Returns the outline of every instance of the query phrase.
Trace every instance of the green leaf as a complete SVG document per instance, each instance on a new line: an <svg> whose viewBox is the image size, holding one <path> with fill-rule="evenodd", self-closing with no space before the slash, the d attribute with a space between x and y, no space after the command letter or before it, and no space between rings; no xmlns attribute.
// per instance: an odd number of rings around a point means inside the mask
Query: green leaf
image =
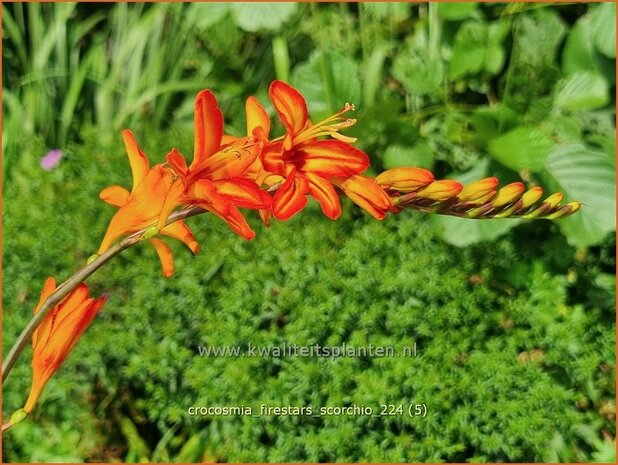
<svg viewBox="0 0 618 465"><path fill-rule="evenodd" d="M610 102L608 82L599 74L588 72L576 72L559 82L556 87L556 93L554 101L555 107L566 110L592 110L604 107Z"/></svg>
<svg viewBox="0 0 618 465"><path fill-rule="evenodd" d="M576 145L558 146L552 151L547 160L547 170L551 180L552 187L564 193L567 201L576 200L583 203L581 210L577 213L558 222L561 229L571 244L581 247L597 244L609 233L616 229L616 189L615 166L611 157L603 152L594 150L580 144Z"/></svg>
<svg viewBox="0 0 618 465"><path fill-rule="evenodd" d="M230 4L221 2L196 2L190 4L188 11L188 16L195 18L195 23L198 28L202 30L205 30L221 21L230 11Z"/></svg>
<svg viewBox="0 0 618 465"><path fill-rule="evenodd" d="M449 69L450 77L455 80L469 74L474 74L479 72L483 69L488 32L485 24L478 21L466 21L458 31L456 36L451 60L449 64Z"/></svg>
<svg viewBox="0 0 618 465"><path fill-rule="evenodd" d="M389 146L386 150L383 156L383 164L385 169L407 166L408 167L421 167L431 169L434 163L434 155L430 148L425 144L420 143L413 146L406 146L394 144Z"/></svg>
<svg viewBox="0 0 618 465"><path fill-rule="evenodd" d="M477 9L477 2L445 3L440 2L438 5L438 12L439 16L447 20L453 21L457 21L465 19L470 17L474 15Z"/></svg>
<svg viewBox="0 0 618 465"><path fill-rule="evenodd" d="M343 107L346 102L353 103L359 103L362 95L361 88L360 70L358 65L352 58L332 52L323 53L317 50L311 56L309 60L296 66L292 73L291 82L306 98L310 113L324 113L330 111L335 111ZM328 76L334 76L331 90L327 84Z"/></svg>
<svg viewBox="0 0 618 465"><path fill-rule="evenodd" d="M441 228L440 235L445 241L458 247L462 247L483 241L491 241L505 234L520 222L516 219L470 219L439 215L435 215L433 219L437 227Z"/></svg>
<svg viewBox="0 0 618 465"><path fill-rule="evenodd" d="M597 5L590 18L594 44L598 51L609 58L616 58L616 4L613 2L608 2Z"/></svg>
<svg viewBox="0 0 618 465"><path fill-rule="evenodd" d="M538 171L544 168L546 159L550 152L554 144L550 137L538 128L525 126L519 126L496 138L489 143L489 150L492 156L498 161L507 167L514 170L529 169L527 170Z"/></svg>
<svg viewBox="0 0 618 465"><path fill-rule="evenodd" d="M261 30L278 30L284 23L290 19L297 10L299 4L291 2L269 3L253 3L235 2L230 4L235 22L240 28L248 32L255 32Z"/></svg>
<svg viewBox="0 0 618 465"><path fill-rule="evenodd" d="M562 54L562 68L563 74L568 75L577 71L595 72L604 75L611 83L615 82L615 62L608 61L595 47L595 33L590 14L580 18L575 24L568 35Z"/></svg>
<svg viewBox="0 0 618 465"><path fill-rule="evenodd" d="M442 85L444 78L444 66L442 60L430 60L429 57L426 37L421 34L417 34L414 38L402 52L398 54L393 64L392 71L392 76L402 84L406 91L414 95L427 95L437 97L442 93Z"/></svg>

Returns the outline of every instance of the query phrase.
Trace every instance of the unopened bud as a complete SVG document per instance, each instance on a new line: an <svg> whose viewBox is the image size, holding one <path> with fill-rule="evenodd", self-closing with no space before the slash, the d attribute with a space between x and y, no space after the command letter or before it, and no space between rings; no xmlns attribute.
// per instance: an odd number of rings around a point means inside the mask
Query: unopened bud
<svg viewBox="0 0 618 465"><path fill-rule="evenodd" d="M13 413L10 419L10 423L13 425L17 424L21 422L27 417L28 413L22 408Z"/></svg>
<svg viewBox="0 0 618 465"><path fill-rule="evenodd" d="M458 198L464 201L473 201L478 200L486 196L495 190L499 183L498 179L494 177L488 177L464 186L461 192L459 193Z"/></svg>
<svg viewBox="0 0 618 465"><path fill-rule="evenodd" d="M580 209L581 205L579 202L571 202L561 207L559 210L558 210L547 217L549 219L557 219L565 217L570 215L574 213Z"/></svg>
<svg viewBox="0 0 618 465"><path fill-rule="evenodd" d="M459 182L452 180L440 180L434 182L423 188L418 190L417 193L420 197L436 201L444 201L458 195L464 187Z"/></svg>
<svg viewBox="0 0 618 465"><path fill-rule="evenodd" d="M499 207L515 202L521 195L525 188L524 184L520 182L516 182L509 184L499 190L497 195L492 201L493 207Z"/></svg>
<svg viewBox="0 0 618 465"><path fill-rule="evenodd" d="M551 195L547 198L545 199L543 203L545 203L549 205L553 208L557 207L564 198L563 194L559 192L558 192Z"/></svg>
<svg viewBox="0 0 618 465"><path fill-rule="evenodd" d="M403 192L412 192L431 183L435 179L432 173L426 169L413 167L415 168L395 168L384 172L376 177L376 182L381 186Z"/></svg>
<svg viewBox="0 0 618 465"><path fill-rule="evenodd" d="M543 194L543 190L540 186L536 186L531 188L526 192L522 195L521 199L523 203L522 208L528 208L534 204L539 200L540 200Z"/></svg>
<svg viewBox="0 0 618 465"><path fill-rule="evenodd" d="M87 265L91 264L93 262L100 257L100 255L96 253L92 255L87 259Z"/></svg>

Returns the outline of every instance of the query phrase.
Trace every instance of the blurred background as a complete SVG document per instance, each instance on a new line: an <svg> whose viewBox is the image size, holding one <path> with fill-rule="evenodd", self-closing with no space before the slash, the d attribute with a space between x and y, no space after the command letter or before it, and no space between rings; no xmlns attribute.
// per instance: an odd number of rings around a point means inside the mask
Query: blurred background
<svg viewBox="0 0 618 465"><path fill-rule="evenodd" d="M125 252L88 281L95 293L109 293L109 301L45 390L32 418L10 430L3 439L4 462L94 461L381 461L454 462L615 461L615 4L427 3L185 3L181 4L14 3L2 5L3 328L3 348L5 355L28 319L47 275L63 281L96 250L114 210L98 199L99 190L111 184L130 185L130 173L119 131L131 127L153 163L161 161L172 146L191 154L193 99L199 89L213 89L225 114L227 134L244 134L244 98L255 94L273 115L266 93L272 79L287 80L305 95L314 121L333 113L347 102L356 103L358 124L349 131L372 159L373 172L400 166L421 166L466 182L494 174L506 183L520 179L585 203L578 215L557 222L505 220L475 221L405 212L380 224L347 202L339 222L328 221L314 203L291 221L265 229L253 213L247 215L258 236L249 243L235 236L222 221L205 215L188 221L203 249L197 256L173 243L177 274L165 281L153 250L140 246ZM245 345L301 344L418 346L418 358L199 358L197 345ZM187 415L189 406L250 405L332 406L426 403L427 418L346 416L321 417L199 417ZM24 352L3 390L3 419L25 403L30 381L30 349Z"/></svg>

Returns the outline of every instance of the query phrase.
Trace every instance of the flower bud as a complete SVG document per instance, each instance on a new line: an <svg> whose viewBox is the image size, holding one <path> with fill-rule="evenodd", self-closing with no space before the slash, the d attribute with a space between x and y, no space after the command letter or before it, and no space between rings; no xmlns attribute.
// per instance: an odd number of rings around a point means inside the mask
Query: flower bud
<svg viewBox="0 0 618 465"><path fill-rule="evenodd" d="M434 182L423 188L419 189L417 193L419 197L437 201L444 201L458 195L464 187L459 182L452 180L440 180Z"/></svg>
<svg viewBox="0 0 618 465"><path fill-rule="evenodd" d="M429 184L433 181L434 177L432 173L426 169L413 167L411 168L395 168L384 172L377 176L375 180L382 187L400 191L401 192L411 192Z"/></svg>
<svg viewBox="0 0 618 465"><path fill-rule="evenodd" d="M481 199L495 190L499 183L498 179L494 177L488 177L464 186L461 192L459 193L458 198L463 201L473 201Z"/></svg>
<svg viewBox="0 0 618 465"><path fill-rule="evenodd" d="M562 218L570 215L574 213L580 209L581 203L574 201L567 204L563 206L558 210L547 217L547 218L552 220Z"/></svg>
<svg viewBox="0 0 618 465"><path fill-rule="evenodd" d="M515 182L510 184L509 184L499 190L497 195L492 201L493 207L500 207L512 203L518 199L521 195L525 189L524 183L519 182Z"/></svg>
<svg viewBox="0 0 618 465"><path fill-rule="evenodd" d="M526 192L522 195L521 199L523 203L522 208L528 208L537 202L543 196L543 190L540 186L536 186L531 188Z"/></svg>
<svg viewBox="0 0 618 465"><path fill-rule="evenodd" d="M543 201L544 204L548 204L549 206L553 208L557 207L564 198L563 194L559 192L558 192L551 195Z"/></svg>

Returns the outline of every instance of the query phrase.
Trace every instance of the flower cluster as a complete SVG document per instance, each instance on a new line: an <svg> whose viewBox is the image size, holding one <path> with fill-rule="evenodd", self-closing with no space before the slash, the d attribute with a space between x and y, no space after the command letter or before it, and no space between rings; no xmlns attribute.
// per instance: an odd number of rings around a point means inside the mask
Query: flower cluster
<svg viewBox="0 0 618 465"><path fill-rule="evenodd" d="M556 219L575 213L581 206L576 201L561 205L563 194L556 193L541 201L544 192L539 186L526 190L522 183L516 182L499 188L499 181L492 176L467 185L451 180L435 180L431 171L413 167L388 170L373 178L364 174L370 164L368 155L353 145L356 140L339 132L355 124L356 120L345 115L353 111L355 106L347 104L337 113L317 123L310 121L305 99L298 91L282 81L274 81L269 88L270 100L285 131L283 135L272 137L270 116L254 96L246 100L246 136L236 137L225 134L223 115L211 90L200 91L195 100L193 157L190 163L175 147L170 150L163 163L152 166L130 130L124 130L123 137L133 177L131 191L116 185L101 190L100 199L119 209L112 218L94 260L107 252L121 237L137 234L138 240L148 240L157 251L166 278L174 273L173 257L169 247L159 236L166 236L181 240L195 254L200 248L188 226L182 220L169 217L177 209L199 209L210 212L224 220L234 232L247 240L255 236L240 209L256 209L266 226L272 219L287 220L300 212L308 204L308 197L315 199L327 217L334 220L341 215L340 195L346 196L376 219L383 220L388 213L396 214L407 208L474 219L515 217ZM65 287L65 297L46 314L33 336L33 382L30 395L19 419L32 410L46 382L61 364L104 303L106 298L90 299L87 285L77 282L73 288ZM34 313L51 302L50 298L67 283L57 289L53 278L48 278Z"/></svg>
<svg viewBox="0 0 618 465"><path fill-rule="evenodd" d="M355 124L356 120L345 115L353 111L355 106L347 104L337 113L317 123L310 121L305 99L296 89L281 81L273 81L269 88L270 100L285 131L283 135L271 137L271 121L267 112L254 96L246 100L246 136L236 137L224 134L223 115L211 90L203 90L196 96L194 122L194 152L191 164L175 147L166 155L166 163L150 168L148 160L129 130L122 133L133 174L133 186L131 192L119 186L112 186L102 190L100 198L119 209L112 219L98 252L102 255L119 237L149 228L146 235L159 255L165 277L174 272L171 250L156 234L181 239L195 254L200 247L184 222L178 221L168 224L169 215L179 206L202 208L225 220L232 230L244 238L251 239L254 235L239 208L257 209L266 226L271 219L286 220L300 212L308 204L308 197L314 198L328 218L335 220L341 215L340 195L346 196L376 219L383 220L387 213L397 213L406 208L470 218L522 217L555 219L576 212L581 205L575 201L561 207L562 194L554 194L539 204L542 194L540 186L526 192L522 183L512 183L498 190L498 179L491 177L465 186L454 180L435 180L432 172L419 168L398 168L387 171L374 178L362 174L370 165L368 155L353 145L356 140L339 132Z"/></svg>

